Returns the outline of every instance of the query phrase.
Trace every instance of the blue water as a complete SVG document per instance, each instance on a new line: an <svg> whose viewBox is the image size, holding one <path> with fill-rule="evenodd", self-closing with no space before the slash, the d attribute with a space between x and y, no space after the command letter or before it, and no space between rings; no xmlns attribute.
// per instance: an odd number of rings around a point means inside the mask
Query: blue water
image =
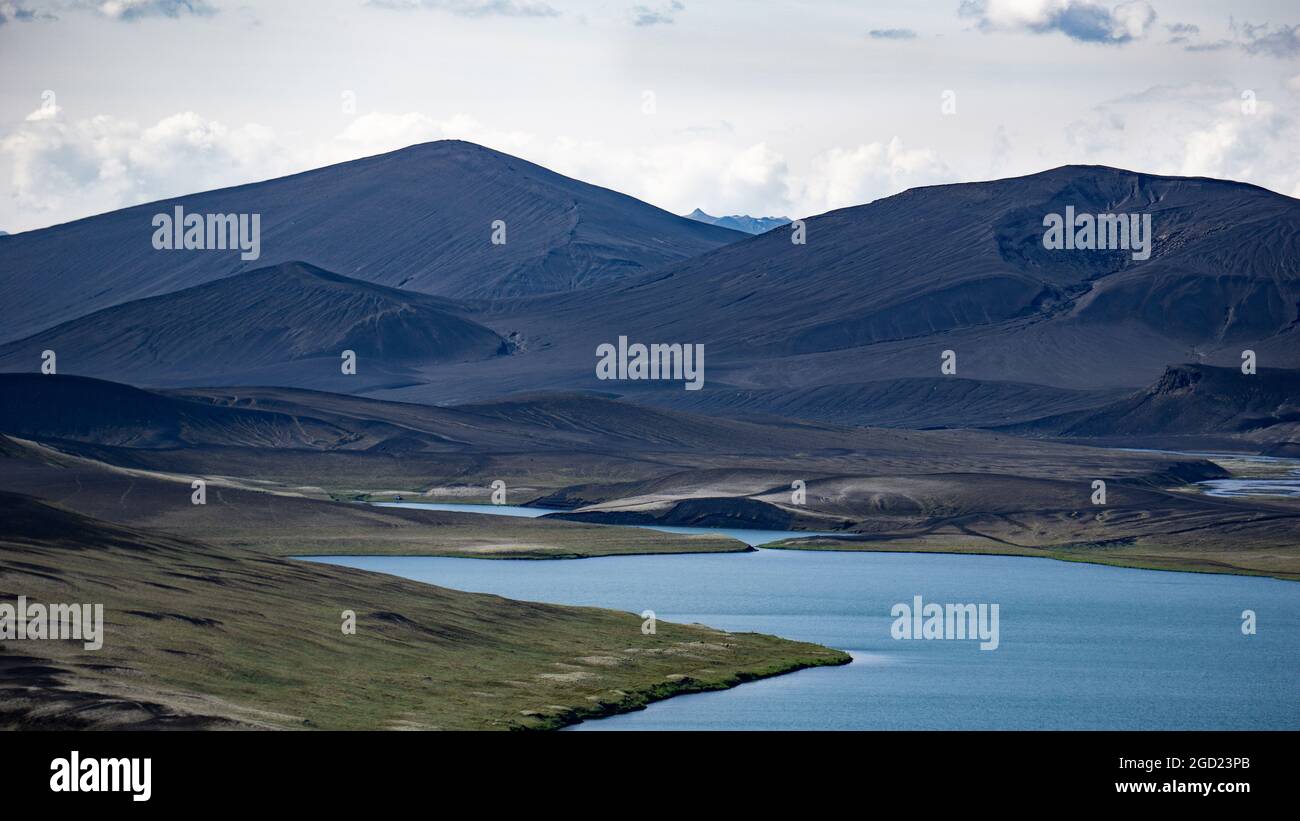
<svg viewBox="0 0 1300 821"><path fill-rule="evenodd" d="M1286 475L1262 477L1241 477L1200 481L1196 483L1206 495L1225 498L1242 497L1300 497L1300 462L1289 458L1215 452L1187 451L1171 451L1137 448L1119 448L1124 451L1167 454L1198 457L1220 462L1228 460L1252 462L1287 470Z"/></svg>
<svg viewBox="0 0 1300 821"><path fill-rule="evenodd" d="M1219 497L1300 497L1300 470L1294 470L1290 472L1292 478L1244 478L1222 479L1201 481L1197 484L1204 488L1207 495Z"/></svg>
<svg viewBox="0 0 1300 821"><path fill-rule="evenodd" d="M853 664L798 672L718 692L674 697L635 713L584 723L575 729L1300 729L1300 585L1271 579L1137 570L1014 557L761 550L753 553L635 556L552 562L403 557L322 557L316 560L383 572L443 586L528 600L655 612L659 620L702 623L731 631L757 631L849 650ZM890 608L917 595L936 603L998 603L999 649L982 652L974 640L892 640ZM1257 614L1257 635L1243 636L1241 614L1248 608Z"/></svg>
<svg viewBox="0 0 1300 821"><path fill-rule="evenodd" d="M751 547L790 538L804 538L813 536L834 534L811 531L794 531L755 529L645 525L635 525L641 528L669 533L723 536L738 539ZM387 502L374 504L385 507L401 507L432 510L534 518L561 511L555 509L501 505L441 503Z"/></svg>
<svg viewBox="0 0 1300 821"><path fill-rule="evenodd" d="M382 507L395 507L439 511L463 512L476 513L487 515L499 515L515 517L536 518L555 511L551 509L505 505L468 504L464 503L430 503L401 501L403 502L377 502L372 504Z"/></svg>

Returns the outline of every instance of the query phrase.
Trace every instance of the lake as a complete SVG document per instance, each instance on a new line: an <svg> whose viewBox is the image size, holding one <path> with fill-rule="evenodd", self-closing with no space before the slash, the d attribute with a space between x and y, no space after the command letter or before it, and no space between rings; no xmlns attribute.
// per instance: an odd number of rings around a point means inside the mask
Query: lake
<svg viewBox="0 0 1300 821"><path fill-rule="evenodd" d="M1137 570L1030 558L960 555L764 550L749 553L608 557L560 561L393 557L307 557L315 560L376 571L457 589L493 593L510 598L655 613L659 620L701 623L731 631L755 631L819 643L852 653L852 665L802 671L718 692L677 696L638 712L580 724L578 730L733 729L1300 729L1300 586L1267 578ZM891 637L891 608L920 594L925 602L999 604L999 646L986 652L971 640L896 640ZM1242 635L1242 611L1256 612L1257 635Z"/></svg>
<svg viewBox="0 0 1300 821"><path fill-rule="evenodd" d="M1249 465L1262 470L1263 475L1235 475L1231 478L1200 481L1195 484L1207 495L1226 498L1239 497L1300 497L1300 461L1292 458L1263 456L1235 453L1188 451L1173 451L1138 448L1119 448L1124 451L1154 453L1202 458L1218 463L1233 473L1233 465L1237 463Z"/></svg>
<svg viewBox="0 0 1300 821"><path fill-rule="evenodd" d="M1300 470L1292 470L1289 478L1233 478L1201 481L1197 483L1207 495L1222 497L1300 497Z"/></svg>
<svg viewBox="0 0 1300 821"><path fill-rule="evenodd" d="M741 528L644 525L618 525L653 530L668 533L714 535L734 538L752 547L789 538L805 538L813 536L836 534L813 531L797 531L746 529ZM386 507L399 507L419 509L531 518L538 518L551 513L565 512L558 509L502 505L446 503L384 502L375 505Z"/></svg>

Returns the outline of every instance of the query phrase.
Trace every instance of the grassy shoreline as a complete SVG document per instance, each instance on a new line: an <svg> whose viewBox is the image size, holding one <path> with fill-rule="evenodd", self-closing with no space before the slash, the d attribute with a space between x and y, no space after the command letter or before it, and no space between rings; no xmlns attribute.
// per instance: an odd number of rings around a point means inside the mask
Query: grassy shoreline
<svg viewBox="0 0 1300 821"><path fill-rule="evenodd" d="M21 495L0 493L6 527L0 535L0 597L35 602L88 601L104 604L104 647L91 652L78 641L0 641L0 726L15 729L549 729L602 715L633 710L670 695L716 689L811 666L846 663L850 657L838 650L756 633L729 633L701 625L658 622L652 635L642 632L643 619L632 612L520 601L454 590L373 572L290 559L97 520ZM343 611L355 613L355 633L341 630Z"/></svg>
<svg viewBox="0 0 1300 821"><path fill-rule="evenodd" d="M700 681L688 678L653 686L643 693L632 693L618 702L580 709L554 717L554 723L537 729L553 730L575 725L590 720L595 720L642 710L654 703L680 695L726 690L747 683L818 667L847 665L853 661L847 652L835 650L838 656L800 659L774 664L769 668L757 671L740 671L714 682Z"/></svg>
<svg viewBox="0 0 1300 821"><path fill-rule="evenodd" d="M1285 581L1300 581L1300 572L1278 571L1241 567L1212 560L1186 556L1124 555L1101 555L1061 549L1039 548L1018 545L946 546L890 543L883 544L815 536L809 539L783 540L762 545L759 549L769 549L835 552L966 555L1003 556L1044 559L1143 570L1181 572L1273 578Z"/></svg>

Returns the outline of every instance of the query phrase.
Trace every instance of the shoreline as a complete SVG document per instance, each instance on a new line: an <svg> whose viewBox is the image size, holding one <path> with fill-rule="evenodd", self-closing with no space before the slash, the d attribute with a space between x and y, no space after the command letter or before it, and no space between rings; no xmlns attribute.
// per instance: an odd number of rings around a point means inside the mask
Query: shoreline
<svg viewBox="0 0 1300 821"><path fill-rule="evenodd" d="M791 539L761 545L756 549L838 553L878 553L995 556L1041 559L1114 567L1125 569L1164 572L1178 572L1277 579L1281 581L1300 582L1300 573L1273 572L1233 566L1206 560L1191 563L1187 566L1166 566L1179 562L1181 557L1143 557L1153 560L1145 562L1124 557L1100 557L1042 548L1019 546L1002 549L981 547L965 549L959 548L891 545L887 547L832 547L820 545L783 544ZM811 537L826 540L834 537Z"/></svg>
<svg viewBox="0 0 1300 821"><path fill-rule="evenodd" d="M955 555L1020 556L1143 570L1275 578L1284 581L1300 581L1300 569L1293 571L1246 567L1189 553L1124 555L1120 553L1101 555L1082 551L1104 551L1109 549L1098 543L1088 543L1072 549L1070 545L1043 547L1005 543L1001 547L993 537L984 537L992 543L980 546L922 545L906 543L915 537L902 536L891 539L868 540L855 537L863 535L852 531L835 534L814 531L807 537L787 537L755 545L748 545L733 537L719 536L746 545L743 549L719 550L657 550L610 553L526 553L472 554L468 553L414 554L319 553L302 555L334 556L347 555L363 556L370 555L429 557L478 558L498 560L525 560L597 558L622 555L696 555L716 553L750 553L760 549L872 553L929 553ZM656 526L683 526L673 523L640 521L630 522L607 521L599 522L580 520L585 524L604 527L654 530ZM511 514L492 513L489 503L482 512L475 511L469 515L514 518ZM736 529L765 530L742 524L717 526L717 530ZM774 533L795 531L773 529ZM384 506L400 508L401 504ZM548 519L548 514L535 518Z"/></svg>
<svg viewBox="0 0 1300 821"><path fill-rule="evenodd" d="M665 684L651 685L647 692L633 692L616 702L605 702L596 707L573 709L555 716L553 723L534 728L514 728L526 731L555 731L585 722L643 710L652 704L670 699L676 696L733 689L744 684L813 668L845 666L853 662L851 655L844 651L819 645L810 645L820 647L836 655L823 659L800 659L783 663L772 669L757 672L741 671L731 674L719 682L702 682L688 677ZM776 636L785 641L795 641Z"/></svg>

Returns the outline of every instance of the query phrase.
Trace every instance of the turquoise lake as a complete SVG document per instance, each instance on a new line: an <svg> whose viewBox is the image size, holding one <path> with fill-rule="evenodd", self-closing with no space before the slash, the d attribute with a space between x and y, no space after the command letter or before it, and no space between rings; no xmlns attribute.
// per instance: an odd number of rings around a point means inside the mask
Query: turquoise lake
<svg viewBox="0 0 1300 821"><path fill-rule="evenodd" d="M894 553L842 553L764 549L749 553L609 557L559 561L392 557L304 557L468 591L486 592L518 599L655 613L659 620L705 624L726 630L760 632L837 647L853 655L852 665L802 671L717 692L674 697L638 712L582 723L578 730L729 729L1300 729L1300 585L1266 578L1137 570L1032 558ZM996 603L999 607L999 646L987 652L972 640L897 640L891 637L891 608L918 595L933 603ZM1255 611L1257 633L1243 635L1242 612Z"/></svg>

